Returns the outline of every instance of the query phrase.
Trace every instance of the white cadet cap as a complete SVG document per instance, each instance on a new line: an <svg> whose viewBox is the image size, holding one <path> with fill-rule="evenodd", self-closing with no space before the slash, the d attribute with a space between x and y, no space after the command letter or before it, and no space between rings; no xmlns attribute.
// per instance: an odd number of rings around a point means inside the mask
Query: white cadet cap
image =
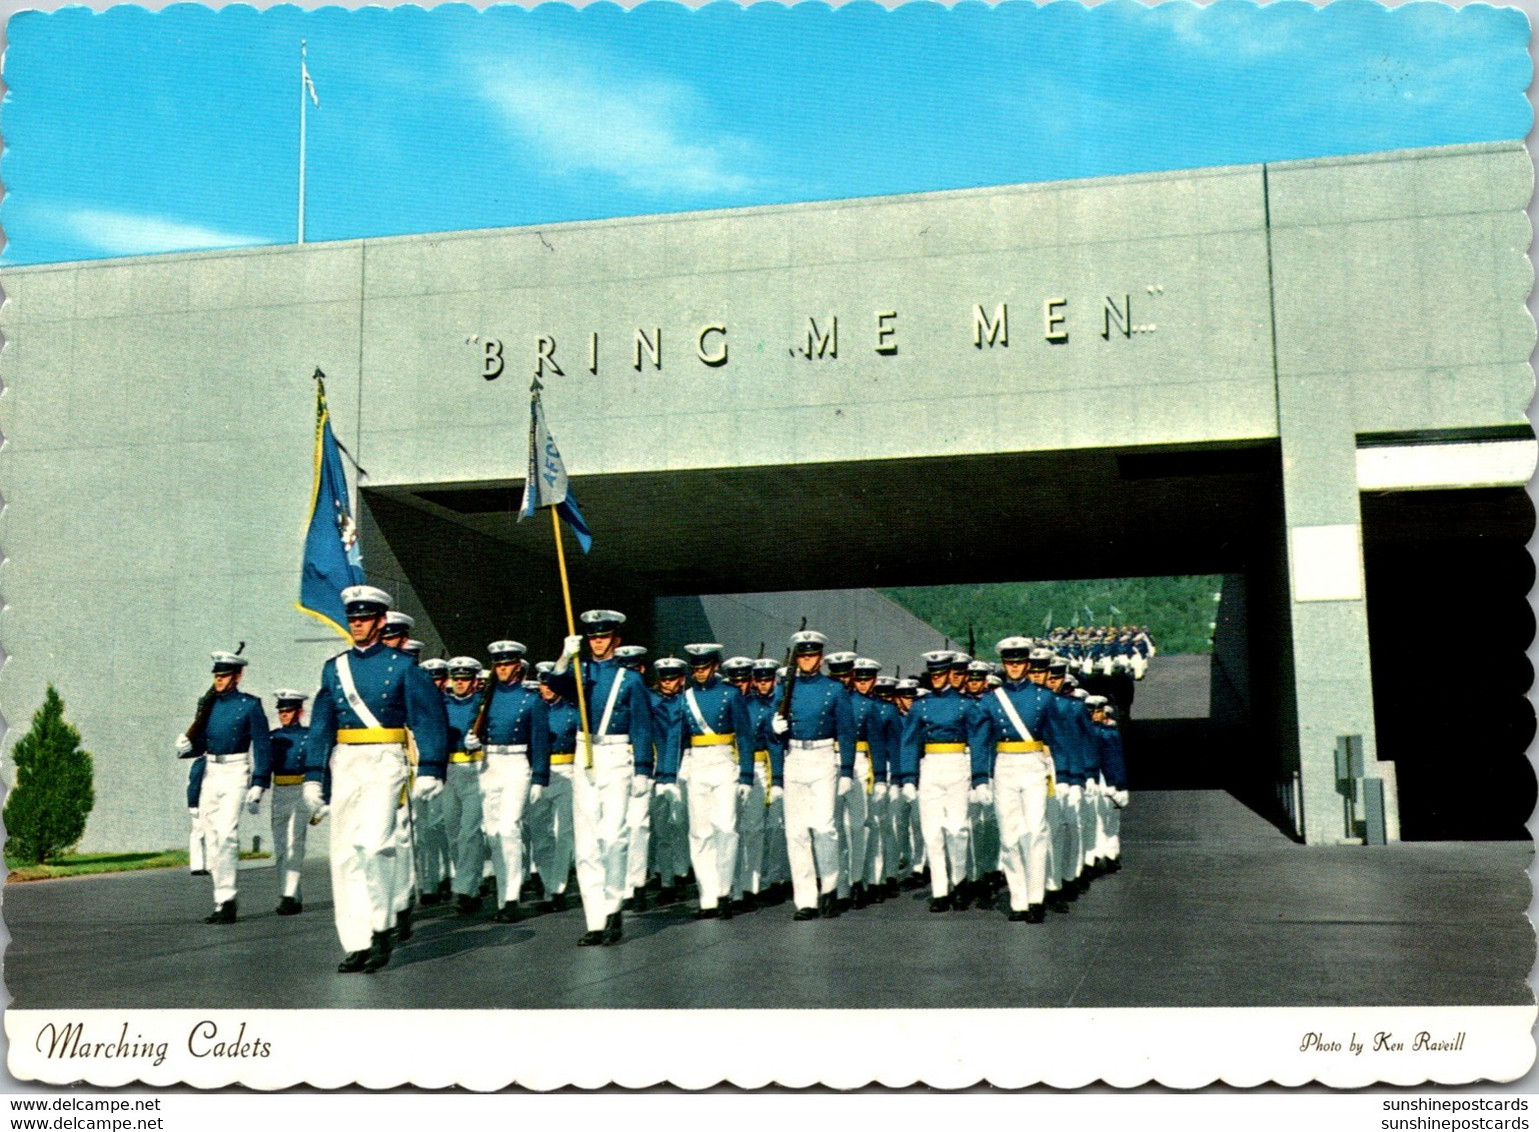
<svg viewBox="0 0 1539 1132"><path fill-rule="evenodd" d="M853 664L853 671L858 674L868 674L873 676L881 671L883 666L877 661L871 658L863 657L857 657Z"/></svg>
<svg viewBox="0 0 1539 1132"><path fill-rule="evenodd" d="M578 619L583 623L585 636L613 634L626 622L625 615L617 611L596 609L584 611Z"/></svg>
<svg viewBox="0 0 1539 1132"><path fill-rule="evenodd" d="M457 656L449 659L447 663L449 675L458 678L478 676L481 670L481 663L477 658L466 656Z"/></svg>
<svg viewBox="0 0 1539 1132"><path fill-rule="evenodd" d="M933 650L922 654L922 658L925 662L927 670L932 672L943 671L949 669L954 653L948 650Z"/></svg>
<svg viewBox="0 0 1539 1132"><path fill-rule="evenodd" d="M996 646L996 651L1002 659L1017 661L1028 660L1034 644L1031 638L1020 636L1010 636L999 641Z"/></svg>
<svg viewBox="0 0 1539 1132"><path fill-rule="evenodd" d="M341 598L348 614L358 613L366 615L387 613L392 603L391 595L378 588L366 585L357 585L344 588L341 592Z"/></svg>
<svg viewBox="0 0 1539 1132"><path fill-rule="evenodd" d="M211 654L213 665L212 670L215 674L232 672L242 669L248 665L248 659L235 653L224 651L216 651Z"/></svg>
<svg viewBox="0 0 1539 1132"><path fill-rule="evenodd" d="M434 674L446 671L448 667L448 662L440 658L431 658L420 662L419 666L430 674Z"/></svg>
<svg viewBox="0 0 1539 1132"><path fill-rule="evenodd" d="M522 643L512 640L499 640L488 645L488 651L494 663L503 662L513 662L522 660L526 653L526 648Z"/></svg>
<svg viewBox="0 0 1539 1132"><path fill-rule="evenodd" d="M827 644L827 637L820 632L809 630L802 630L793 634L790 639L790 645L794 653L803 654L819 653L823 652Z"/></svg>
<svg viewBox="0 0 1539 1132"><path fill-rule="evenodd" d="M310 697L306 694L293 689L275 689L273 695L277 706L281 709L287 704L297 707Z"/></svg>
<svg viewBox="0 0 1539 1132"><path fill-rule="evenodd" d="M693 643L684 645L684 650L690 659L690 667L699 667L719 663L722 657L723 647L720 643Z"/></svg>
<svg viewBox="0 0 1539 1132"><path fill-rule="evenodd" d="M425 647L423 642L415 639L409 639L402 645L402 651L414 657L420 654Z"/></svg>
<svg viewBox="0 0 1539 1132"><path fill-rule="evenodd" d="M414 618L403 612L391 610L385 614L385 635L395 635L404 636L415 626Z"/></svg>

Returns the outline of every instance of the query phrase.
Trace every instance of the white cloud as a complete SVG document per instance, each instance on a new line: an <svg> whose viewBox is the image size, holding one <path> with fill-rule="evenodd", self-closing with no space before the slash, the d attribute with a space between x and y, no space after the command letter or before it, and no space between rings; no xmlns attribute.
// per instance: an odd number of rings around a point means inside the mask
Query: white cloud
<svg viewBox="0 0 1539 1132"><path fill-rule="evenodd" d="M271 238L244 234L186 223L158 216L89 208L59 208L47 210L46 223L61 227L77 240L107 255L135 255L271 244Z"/></svg>
<svg viewBox="0 0 1539 1132"><path fill-rule="evenodd" d="M542 160L560 173L596 173L612 176L628 189L656 194L740 194L754 187L753 179L732 168L732 161L750 157L753 147L744 139L728 135L711 137L691 126L698 102L693 92L676 84L656 81L624 81L565 68L561 73L520 63L482 66L480 92L515 132L536 147Z"/></svg>

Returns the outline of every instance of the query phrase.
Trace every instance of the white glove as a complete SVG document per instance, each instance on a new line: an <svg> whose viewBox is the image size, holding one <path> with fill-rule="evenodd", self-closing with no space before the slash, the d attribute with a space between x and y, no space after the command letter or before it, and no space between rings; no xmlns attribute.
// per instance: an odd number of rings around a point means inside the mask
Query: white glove
<svg viewBox="0 0 1539 1132"><path fill-rule="evenodd" d="M176 753L180 757L190 756L194 751L193 745L185 733L177 736L174 744Z"/></svg>
<svg viewBox="0 0 1539 1132"><path fill-rule="evenodd" d="M917 798L917 787L912 783L904 783L901 788L901 795L903 799L909 802L914 802Z"/></svg>
<svg viewBox="0 0 1539 1132"><path fill-rule="evenodd" d="M753 790L752 785L739 783L737 787L737 797L740 802L746 802L749 798Z"/></svg>
<svg viewBox="0 0 1539 1132"><path fill-rule="evenodd" d="M1076 805L1080 803L1082 795L1082 788L1076 784L1073 784L1062 787L1062 791L1064 803L1070 806Z"/></svg>
<svg viewBox="0 0 1539 1132"><path fill-rule="evenodd" d="M249 813L255 814L259 812L260 804L264 791L262 787L254 785L249 788L246 797L246 807Z"/></svg>
<svg viewBox="0 0 1539 1132"><path fill-rule="evenodd" d="M772 804L782 799L784 795L783 787L778 785L771 785L769 793L769 800Z"/></svg>
<svg viewBox="0 0 1539 1132"><path fill-rule="evenodd" d="M313 814L308 821L311 826L317 825L329 814L329 806L323 803Z"/></svg>
<svg viewBox="0 0 1539 1132"><path fill-rule="evenodd" d="M419 801L426 801L438 796L443 790L443 781L435 776L423 775L416 778L412 790L412 797Z"/></svg>
<svg viewBox="0 0 1539 1132"><path fill-rule="evenodd" d="M877 780L872 787L871 794L871 800L875 802L885 801L888 790L888 783Z"/></svg>
<svg viewBox="0 0 1539 1132"><path fill-rule="evenodd" d="M1120 809L1128 806L1130 799L1129 791L1123 790L1117 790L1112 792L1112 796L1115 806Z"/></svg>
<svg viewBox="0 0 1539 1132"><path fill-rule="evenodd" d="M190 817L196 819L200 812L199 807L189 807L188 810Z"/></svg>
<svg viewBox="0 0 1539 1132"><path fill-rule="evenodd" d="M544 786L536 783L530 786L528 798L528 803L532 805L539 802L544 792Z"/></svg>
<svg viewBox="0 0 1539 1132"><path fill-rule="evenodd" d="M302 786L302 798L305 805L312 815L316 814L326 806L323 800L323 788L322 783L314 781L305 781Z"/></svg>
<svg viewBox="0 0 1539 1132"><path fill-rule="evenodd" d="M681 799L681 791L676 781L666 783L657 783L656 788L656 795L660 798L665 800L671 805L677 804Z"/></svg>
<svg viewBox="0 0 1539 1132"><path fill-rule="evenodd" d="M771 718L771 728L774 734L778 736L783 736L789 731L790 727L789 720L782 715L776 714Z"/></svg>
<svg viewBox="0 0 1539 1132"><path fill-rule="evenodd" d="M465 736L464 747L467 752L474 752L482 749L483 743L474 732L468 732Z"/></svg>
<svg viewBox="0 0 1539 1132"><path fill-rule="evenodd" d="M983 783L973 788L972 792L975 796L976 802L981 805L988 806L993 804L993 792L991 783Z"/></svg>
<svg viewBox="0 0 1539 1132"><path fill-rule="evenodd" d="M554 666L553 671L557 673L563 673L567 671L573 658L580 652L582 637L578 635L570 635L564 638L562 651Z"/></svg>
<svg viewBox="0 0 1539 1132"><path fill-rule="evenodd" d="M853 781L851 777L845 776L840 776L838 783L838 794L841 798L850 793L853 787Z"/></svg>
<svg viewBox="0 0 1539 1132"><path fill-rule="evenodd" d="M652 789L652 779L645 775L635 774L632 778L630 788L630 796L637 798L646 797Z"/></svg>

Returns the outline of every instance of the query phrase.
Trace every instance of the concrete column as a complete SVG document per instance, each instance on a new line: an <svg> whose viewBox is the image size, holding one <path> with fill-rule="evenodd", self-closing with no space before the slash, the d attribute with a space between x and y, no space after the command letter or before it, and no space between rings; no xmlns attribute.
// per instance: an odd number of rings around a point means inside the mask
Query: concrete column
<svg viewBox="0 0 1539 1132"><path fill-rule="evenodd" d="M1288 571L1287 615L1290 619L1296 694L1296 721L1305 841L1313 845L1361 841L1365 814L1350 785L1337 777L1336 749L1338 736L1361 735L1367 774L1384 780L1389 837L1399 839L1393 764L1377 761L1354 434L1351 430L1350 387L1329 375L1280 383L1279 406Z"/></svg>

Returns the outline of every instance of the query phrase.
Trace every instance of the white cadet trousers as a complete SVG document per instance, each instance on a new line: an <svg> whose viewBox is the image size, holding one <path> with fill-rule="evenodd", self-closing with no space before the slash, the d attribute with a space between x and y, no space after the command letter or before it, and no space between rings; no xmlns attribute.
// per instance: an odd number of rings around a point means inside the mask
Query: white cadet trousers
<svg viewBox="0 0 1539 1132"><path fill-rule="evenodd" d="M486 845L483 830L483 800L481 778L485 766L484 759L473 762L449 762L444 790L440 795L445 826L449 841L453 873L452 890L458 896L473 896L478 893L486 861Z"/></svg>
<svg viewBox="0 0 1539 1132"><path fill-rule="evenodd" d="M701 909L717 908L721 898L731 896L738 857L737 796L738 765L735 748L729 744L691 747L691 774L688 783L689 838L690 856L699 889Z"/></svg>
<svg viewBox="0 0 1539 1132"><path fill-rule="evenodd" d="M207 866L212 876L214 889L213 896L215 906L236 899L236 883L239 861L239 816L250 782L252 767L250 755L242 756L221 756L232 761L217 762L213 756L208 757L199 797L199 823L203 830Z"/></svg>
<svg viewBox="0 0 1539 1132"><path fill-rule="evenodd" d="M591 769L578 765L573 777L573 826L577 876L587 928L594 931L603 929L609 916L620 911L626 892L628 837L627 821L634 764L632 748L626 737L602 736L593 738ZM579 735L577 760L584 761L583 742Z"/></svg>
<svg viewBox="0 0 1539 1132"><path fill-rule="evenodd" d="M969 802L969 822L971 830L968 879L978 880L999 868L999 834L997 824L997 814L995 806Z"/></svg>
<svg viewBox="0 0 1539 1132"><path fill-rule="evenodd" d="M997 814L999 837L999 864L1008 884L1012 911L1021 911L1044 902L1048 860L1049 833L1047 817L1048 785L1051 775L1051 758L1040 752L1004 752L997 755L994 778L994 806Z"/></svg>
<svg viewBox="0 0 1539 1132"><path fill-rule="evenodd" d="M971 781L971 763L968 753L937 752L924 754L920 761L918 799L922 836L929 863L932 897L945 898L954 886L966 878L969 856L968 793Z"/></svg>
<svg viewBox="0 0 1539 1132"><path fill-rule="evenodd" d="M419 890L425 893L436 892L440 884L450 876L450 846L443 814L442 794L429 799L412 799L413 819L416 825L417 881Z"/></svg>
<svg viewBox="0 0 1539 1132"><path fill-rule="evenodd" d="M745 892L757 895L765 884L766 849L765 836L767 821L767 765L756 756L754 766L754 783L748 797L738 809L738 836L739 848L732 893L733 899L740 899Z"/></svg>
<svg viewBox="0 0 1539 1132"><path fill-rule="evenodd" d="M866 793L866 783L870 770L869 753L857 751L855 757L852 789L844 796L837 796L838 821L836 827L839 839L841 869L838 894L841 899L848 898L853 882L864 882L869 830L869 799Z"/></svg>
<svg viewBox="0 0 1539 1132"><path fill-rule="evenodd" d="M189 840L189 873L204 872L208 870L208 860L205 844L205 834L201 804L201 783L200 786L199 806L196 814L192 816Z"/></svg>
<svg viewBox="0 0 1539 1132"><path fill-rule="evenodd" d="M627 895L645 887L647 881L653 829L651 810L653 790L639 797L633 796L629 799L626 818L628 834L627 865L625 886Z"/></svg>
<svg viewBox="0 0 1539 1132"><path fill-rule="evenodd" d="M1049 800L1047 815L1051 833L1053 866L1050 871L1047 888L1055 890L1078 876L1082 865L1082 851L1080 843L1080 805L1067 802L1067 786L1057 783L1054 796Z"/></svg>
<svg viewBox="0 0 1539 1132"><path fill-rule="evenodd" d="M281 889L281 896L301 899L301 882L310 813L304 802L302 785L274 785L270 795L274 862Z"/></svg>
<svg viewBox="0 0 1539 1132"><path fill-rule="evenodd" d="M530 830L530 855L541 879L547 898L564 893L574 858L573 833L573 767L571 762L551 765L549 785L542 792L541 800L530 807L525 818Z"/></svg>
<svg viewBox="0 0 1539 1132"><path fill-rule="evenodd" d="M815 908L820 894L837 893L840 878L838 837L835 825L835 803L839 773L839 761L834 739L819 741L810 748L797 745L798 741L791 740L785 759L784 815L789 870L793 887L793 899L798 909Z"/></svg>
<svg viewBox="0 0 1539 1132"><path fill-rule="evenodd" d="M498 907L518 900L525 876L524 833L523 827L532 772L527 750L508 749L505 754L490 746L486 750L484 771L481 777L482 803L482 826L496 879Z"/></svg>
<svg viewBox="0 0 1539 1132"><path fill-rule="evenodd" d="M1103 808L1106 802L1099 779L1088 779L1084 786L1080 813L1081 839L1083 862L1086 867L1093 865L1100 856L1104 835L1101 830Z"/></svg>
<svg viewBox="0 0 1539 1132"><path fill-rule="evenodd" d="M368 949L374 932L386 931L393 925L397 811L401 792L409 778L406 754L401 743L340 744L333 748L330 850L330 864L335 920L342 947L349 953Z"/></svg>
<svg viewBox="0 0 1539 1132"><path fill-rule="evenodd" d="M869 817L868 824L867 850L864 868L864 882L868 887L882 885L891 867L894 840L891 829L891 807L890 796L885 789L880 797L874 791L866 796Z"/></svg>
<svg viewBox="0 0 1539 1132"><path fill-rule="evenodd" d="M410 908L416 884L416 874L414 844L414 819L408 788L398 800L396 811L394 836L396 847L392 885L392 909L397 914Z"/></svg>

